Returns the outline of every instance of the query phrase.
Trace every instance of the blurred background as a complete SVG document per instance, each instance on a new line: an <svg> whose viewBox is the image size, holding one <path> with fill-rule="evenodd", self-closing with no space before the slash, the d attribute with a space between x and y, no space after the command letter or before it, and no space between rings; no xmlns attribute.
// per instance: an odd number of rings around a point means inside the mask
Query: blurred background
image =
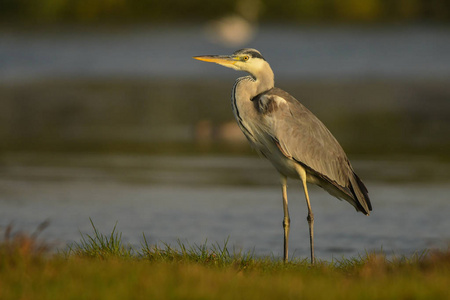
<svg viewBox="0 0 450 300"><path fill-rule="evenodd" d="M241 73L193 60L191 56L209 54L230 54L239 48L250 47L259 49L274 69L276 85L292 94L320 118L341 143L358 173L368 187L374 208L370 217L355 213L349 204L338 201L321 190L312 188L311 199L316 219L316 251L320 259L380 250L400 254L409 254L423 249L448 247L450 239L450 62L450 0L221 0L215 1L185 0L2 0L0 4L0 231L12 223L17 230L33 231L42 221L49 220L51 225L41 234L60 248L91 231L89 217L105 233L110 232L116 222L126 241L139 246L143 232L151 243L175 243L178 238L189 243L222 242L230 237L229 245L261 255L282 256L282 206L278 175L271 165L253 152L234 121L229 102L232 85ZM300 185L292 180L289 190L292 225L292 253L301 257L309 255L305 203Z"/></svg>

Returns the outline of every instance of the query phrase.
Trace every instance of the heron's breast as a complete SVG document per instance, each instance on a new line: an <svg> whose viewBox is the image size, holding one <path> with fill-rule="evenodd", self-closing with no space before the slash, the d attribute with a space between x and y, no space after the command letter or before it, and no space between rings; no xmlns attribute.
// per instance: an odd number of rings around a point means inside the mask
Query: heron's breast
<svg viewBox="0 0 450 300"><path fill-rule="evenodd" d="M298 179L299 177L298 173L297 172L296 165L297 163L293 160L286 157L277 149L273 148L269 148L270 151L265 152L264 155L272 164L278 171L280 173L286 176L287 177Z"/></svg>

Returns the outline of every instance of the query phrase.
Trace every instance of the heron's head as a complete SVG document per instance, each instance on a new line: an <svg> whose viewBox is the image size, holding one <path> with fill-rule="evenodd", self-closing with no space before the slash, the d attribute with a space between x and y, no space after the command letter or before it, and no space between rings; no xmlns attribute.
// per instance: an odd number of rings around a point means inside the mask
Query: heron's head
<svg viewBox="0 0 450 300"><path fill-rule="evenodd" d="M259 51L254 49L249 48L245 48L235 52L231 55L216 55L196 56L192 58L203 61L216 63L226 67L241 71L245 71L251 74L256 77L261 74L265 72L269 69L271 74L272 72L269 65Z"/></svg>

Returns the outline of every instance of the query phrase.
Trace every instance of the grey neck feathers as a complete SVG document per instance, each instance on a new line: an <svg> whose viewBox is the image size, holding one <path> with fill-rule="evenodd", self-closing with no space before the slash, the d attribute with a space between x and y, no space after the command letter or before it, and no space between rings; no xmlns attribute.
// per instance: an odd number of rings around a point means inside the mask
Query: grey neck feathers
<svg viewBox="0 0 450 300"><path fill-rule="evenodd" d="M242 98L247 99L251 99L263 92L272 89L274 86L274 75L272 70L268 64L259 71L244 77L238 78L237 83L238 83L237 88L238 97L242 99Z"/></svg>

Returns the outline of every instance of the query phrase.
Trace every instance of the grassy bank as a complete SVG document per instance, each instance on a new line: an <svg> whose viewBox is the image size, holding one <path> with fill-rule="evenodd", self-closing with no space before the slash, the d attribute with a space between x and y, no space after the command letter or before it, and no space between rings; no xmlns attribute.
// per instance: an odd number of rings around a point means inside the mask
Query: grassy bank
<svg viewBox="0 0 450 300"><path fill-rule="evenodd" d="M94 234L82 236L81 241L70 245L63 251L55 255L48 254L48 247L37 240L35 236L20 234L11 235L8 228L0 248L0 299L273 299L277 298L292 299L449 299L448 283L450 278L450 252L430 252L410 257L400 257L389 260L384 255L368 254L359 257L328 262L320 261L313 267L306 260L295 260L285 264L278 258L255 257L250 253L232 253L226 244L187 246L181 243L178 247L147 245L145 237L139 250L122 243L120 234L115 229L107 236L99 232L94 228Z"/></svg>

